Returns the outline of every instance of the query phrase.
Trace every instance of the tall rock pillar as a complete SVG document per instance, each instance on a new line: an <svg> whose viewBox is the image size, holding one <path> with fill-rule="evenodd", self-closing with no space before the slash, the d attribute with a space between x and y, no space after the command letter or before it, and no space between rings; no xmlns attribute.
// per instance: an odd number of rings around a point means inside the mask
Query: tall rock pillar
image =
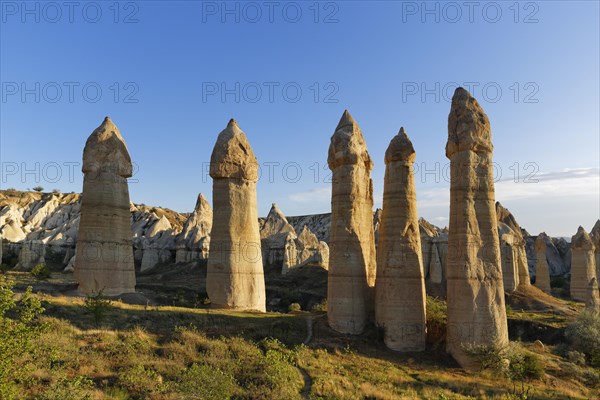
<svg viewBox="0 0 600 400"><path fill-rule="evenodd" d="M266 297L259 228L256 195L256 184L258 180L258 162L245 135L232 118L224 130L219 134L211 156L210 167L210 175L213 179L213 219L207 277L207 293L213 305L217 307L244 310L266 311Z"/></svg>
<svg viewBox="0 0 600 400"><path fill-rule="evenodd" d="M377 270L375 312L377 325L383 328L385 345L390 349L398 351L420 351L425 349L426 340L425 297L425 288L413 166L416 155L412 144L402 127L399 133L392 140L385 154L386 171L384 180L383 213L381 220L377 253Z"/></svg>
<svg viewBox="0 0 600 400"><path fill-rule="evenodd" d="M77 240L74 276L79 285L79 291L84 294L96 294L101 291L107 295L116 295L135 291L136 282L133 256L130 203L127 178L132 176L132 162L124 140L119 131L110 118L106 117L100 126L88 138L84 149L82 170L84 174L83 189L81 204L79 231Z"/></svg>
<svg viewBox="0 0 600 400"><path fill-rule="evenodd" d="M446 147L446 155L450 160L451 181L450 186L450 212L447 265L447 296L448 312L447 349L459 364L467 370L479 369L479 363L467 354L464 348L464 344L489 345L495 342L502 346L508 344L508 335L496 213L492 156L493 149L490 124L487 116L476 100L464 88L457 88L454 94L448 121L448 141Z"/></svg>
<svg viewBox="0 0 600 400"><path fill-rule="evenodd" d="M360 129L347 110L345 111L331 139L328 155L328 164L332 172L332 208L328 284L328 321L331 328L341 333L358 334L362 332L373 311L373 289L375 282L376 266L373 221L373 187L370 175L373 165Z"/></svg>
<svg viewBox="0 0 600 400"><path fill-rule="evenodd" d="M546 253L547 252L546 241L548 239L546 234L543 232L536 238L535 242L536 264L535 263L536 273L536 279L535 286L547 294L551 294L550 278L549 269Z"/></svg>
<svg viewBox="0 0 600 400"><path fill-rule="evenodd" d="M578 301L586 301L588 285L592 278L596 277L595 254L594 255L595 247L588 233L580 226L577 232L571 239L571 277L570 290L571 298Z"/></svg>

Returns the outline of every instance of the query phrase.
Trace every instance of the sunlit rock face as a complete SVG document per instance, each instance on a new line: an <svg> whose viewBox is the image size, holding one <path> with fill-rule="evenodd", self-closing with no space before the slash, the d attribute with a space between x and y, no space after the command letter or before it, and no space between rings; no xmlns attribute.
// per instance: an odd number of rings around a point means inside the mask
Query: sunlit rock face
<svg viewBox="0 0 600 400"><path fill-rule="evenodd" d="M514 291L520 286L530 286L530 278L527 259L525 241L521 228L512 214L498 202L496 202L496 211L498 222L498 232L501 248L501 257L504 286L505 291L510 292Z"/></svg>
<svg viewBox="0 0 600 400"><path fill-rule="evenodd" d="M448 121L448 141L446 147L446 155L450 160L451 181L450 186L450 212L447 265L447 296L448 312L447 349L459 364L468 371L480 368L479 362L465 352L465 344L490 345L495 342L504 345L508 343L508 335L495 200L492 158L493 149L489 119L475 99L464 88L458 88L454 94Z"/></svg>
<svg viewBox="0 0 600 400"><path fill-rule="evenodd" d="M571 252L572 256L571 267L571 273L570 294L572 299L585 302L587 299L588 286L592 278L596 278L595 251L595 247L591 238L581 225L576 234L571 239Z"/></svg>
<svg viewBox="0 0 600 400"><path fill-rule="evenodd" d="M328 155L328 165L332 172L332 208L331 223L328 284L328 321L331 328L341 333L360 334L372 315L376 266L373 221L373 187L370 173L373 167L361 130L348 111L345 111L331 139Z"/></svg>
<svg viewBox="0 0 600 400"><path fill-rule="evenodd" d="M386 168L384 182L383 208L378 235L376 292L375 309L377 325L383 329L385 343L388 348L398 351L420 351L425 349L426 339L425 298L425 288L419 225L413 167L416 155L413 146L402 127L399 134L393 138L386 152L385 159Z"/></svg>
<svg viewBox="0 0 600 400"><path fill-rule="evenodd" d="M213 220L211 234L211 247L208 261L207 284L207 292L213 306L221 308L266 311L266 296L256 198L256 185L258 178L258 162L245 135L238 126L233 118L224 130L219 134L211 156L210 175L213 179Z"/></svg>
<svg viewBox="0 0 600 400"><path fill-rule="evenodd" d="M79 229L77 240L75 264L75 276L81 293L90 294L102 292L108 295L114 295L135 291L136 284L133 257L130 204L127 178L132 176L132 163L124 140L119 131L110 118L106 117L102 124L95 130L87 140L83 154L83 168L84 178L81 205Z"/></svg>
<svg viewBox="0 0 600 400"><path fill-rule="evenodd" d="M535 286L547 294L551 294L550 278L550 274L547 259L547 248L546 244L548 239L547 235L542 231L535 242L536 260L535 270L536 268L536 277Z"/></svg>

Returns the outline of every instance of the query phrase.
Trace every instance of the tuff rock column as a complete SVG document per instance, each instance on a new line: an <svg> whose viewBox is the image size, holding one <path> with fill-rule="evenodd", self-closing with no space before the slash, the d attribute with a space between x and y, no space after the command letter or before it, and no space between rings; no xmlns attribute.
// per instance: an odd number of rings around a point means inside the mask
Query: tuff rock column
<svg viewBox="0 0 600 400"><path fill-rule="evenodd" d="M587 297L585 310L596 314L600 314L600 297L599 288L597 283L597 279L595 277L590 280L590 282L588 285Z"/></svg>
<svg viewBox="0 0 600 400"><path fill-rule="evenodd" d="M211 247L208 260L207 284L207 292L212 304L217 307L244 310L266 311L266 297L260 238L256 197L256 184L258 180L258 162L245 135L238 126L233 118L219 135L211 156L210 175L213 179L213 220L211 234Z"/></svg>
<svg viewBox="0 0 600 400"><path fill-rule="evenodd" d="M597 278L600 278L600 219L595 224L590 233L590 236L594 244L595 248L595 254L596 274Z"/></svg>
<svg viewBox="0 0 600 400"><path fill-rule="evenodd" d="M536 273L536 279L535 286L547 294L551 294L550 278L549 271L549 267L547 262L546 253L547 249L546 244L547 235L543 232L536 238L535 242L536 264L535 263Z"/></svg>
<svg viewBox="0 0 600 400"><path fill-rule="evenodd" d="M589 235L585 232L584 228L580 226L576 234L571 238L571 250L572 254L571 263L571 274L570 293L572 299L580 301L587 301L587 291L590 280L596 276L596 271L594 249L594 245Z"/></svg>
<svg viewBox="0 0 600 400"><path fill-rule="evenodd" d="M448 312L447 349L459 364L468 371L481 367L479 363L465 352L464 344L487 345L497 343L502 346L508 344L508 336L495 202L492 157L493 150L489 119L476 100L463 88L457 88L454 94L448 121L448 141L446 147L446 155L450 160L451 179L450 188L450 212L447 265L447 296Z"/></svg>
<svg viewBox="0 0 600 400"><path fill-rule="evenodd" d="M370 176L373 164L368 152L362 133L356 122L346 109L331 139L328 155L328 164L332 172L332 207L328 283L328 321L331 328L341 333L358 334L362 332L373 310L373 289L375 282L376 266L373 221L373 188Z"/></svg>
<svg viewBox="0 0 600 400"><path fill-rule="evenodd" d="M125 143L119 130L107 116L104 121L89 137L84 148L82 169L84 176L79 228L76 249L74 277L79 284L79 291L84 294L93 294L101 291L108 295L116 295L135 291L135 276L132 241L130 203L127 178L132 176L132 162Z"/></svg>
<svg viewBox="0 0 600 400"><path fill-rule="evenodd" d="M384 329L384 342L388 348L398 351L420 351L425 349L426 340L425 299L425 288L413 166L416 155L412 144L402 127L397 136L393 138L385 154L386 171L384 180L383 213L379 230L379 239L377 253L377 269L375 310L377 325Z"/></svg>

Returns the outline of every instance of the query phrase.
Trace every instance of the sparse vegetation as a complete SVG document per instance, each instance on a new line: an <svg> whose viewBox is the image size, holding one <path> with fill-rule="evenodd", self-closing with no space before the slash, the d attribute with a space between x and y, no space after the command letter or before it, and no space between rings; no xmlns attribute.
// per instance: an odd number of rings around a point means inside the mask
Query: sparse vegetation
<svg viewBox="0 0 600 400"><path fill-rule="evenodd" d="M38 280L45 280L51 277L51 273L49 269L45 263L40 263L36 265L35 265L31 271L31 275L37 279Z"/></svg>
<svg viewBox="0 0 600 400"><path fill-rule="evenodd" d="M572 345L573 350L583 353L592 367L600 367L600 315L593 313L584 311L574 322L566 328L565 335Z"/></svg>
<svg viewBox="0 0 600 400"><path fill-rule="evenodd" d="M111 309L112 305L112 301L104 296L102 290L99 293L88 296L85 301L85 309L87 313L93 315L96 326L99 326L105 319L109 310Z"/></svg>
<svg viewBox="0 0 600 400"><path fill-rule="evenodd" d="M301 308L300 304L296 303L291 303L288 308L288 311L291 312L300 312L301 310Z"/></svg>
<svg viewBox="0 0 600 400"><path fill-rule="evenodd" d="M37 192L42 192L44 191L44 187L40 186L35 186L37 187L33 187L33 190Z"/></svg>
<svg viewBox="0 0 600 400"><path fill-rule="evenodd" d="M538 356L524 349L520 343L516 342L512 342L507 346L501 345L498 341L494 341L491 345L475 345L471 344L464 346L467 353L477 359L481 365L481 371L490 370L498 376L503 376L512 382L513 387L512 394L519 399L527 399L532 387L528 383L533 380L541 379L545 373L545 368Z"/></svg>
<svg viewBox="0 0 600 400"><path fill-rule="evenodd" d="M39 300L32 295L31 286L27 290L19 302L15 301L12 289L13 284L4 277L0 275L0 398L9 400L15 398L20 398L18 383L26 382L29 378L28 373L33 351L37 345L35 341L44 329L43 325L37 323L37 317L44 311Z"/></svg>

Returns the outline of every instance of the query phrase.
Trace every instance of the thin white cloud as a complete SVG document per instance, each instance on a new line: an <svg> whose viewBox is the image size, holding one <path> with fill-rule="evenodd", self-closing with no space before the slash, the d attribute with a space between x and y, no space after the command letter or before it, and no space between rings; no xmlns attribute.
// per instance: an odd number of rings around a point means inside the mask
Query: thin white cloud
<svg viewBox="0 0 600 400"><path fill-rule="evenodd" d="M308 191L295 193L289 195L288 198L292 201L298 203L318 203L329 202L331 198L331 187L324 187L320 188L315 188Z"/></svg>

